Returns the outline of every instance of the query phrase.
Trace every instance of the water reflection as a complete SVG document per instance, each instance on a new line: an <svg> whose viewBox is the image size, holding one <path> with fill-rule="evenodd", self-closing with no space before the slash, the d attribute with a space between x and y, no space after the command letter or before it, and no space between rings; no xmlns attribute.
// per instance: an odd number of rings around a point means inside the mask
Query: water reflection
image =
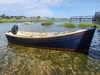
<svg viewBox="0 0 100 75"><path fill-rule="evenodd" d="M4 54L2 58L0 58L0 62L2 65L1 64L0 69L2 69L2 71L0 71L0 75L78 75L76 74L83 75L87 75L85 74L91 75L92 73L91 69L91 65L88 59L88 56L81 53L74 52L70 51L61 51L53 50L41 49L29 47L21 46L20 45L8 44L7 50L8 49L5 54Z"/></svg>
<svg viewBox="0 0 100 75"><path fill-rule="evenodd" d="M95 38L94 38L91 46L91 50L89 52L89 56L97 59L100 59L100 34L99 36L100 32L95 32L98 34L95 34Z"/></svg>

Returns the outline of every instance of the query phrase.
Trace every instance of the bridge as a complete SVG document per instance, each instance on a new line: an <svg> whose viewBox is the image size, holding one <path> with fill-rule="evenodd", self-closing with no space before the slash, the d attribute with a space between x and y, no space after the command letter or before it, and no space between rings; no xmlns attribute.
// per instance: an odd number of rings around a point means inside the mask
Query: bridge
<svg viewBox="0 0 100 75"><path fill-rule="evenodd" d="M70 16L70 21L71 23L73 19L79 19L79 23L80 22L84 19L88 19L92 21L93 23L94 19L94 16L72 16L71 18Z"/></svg>

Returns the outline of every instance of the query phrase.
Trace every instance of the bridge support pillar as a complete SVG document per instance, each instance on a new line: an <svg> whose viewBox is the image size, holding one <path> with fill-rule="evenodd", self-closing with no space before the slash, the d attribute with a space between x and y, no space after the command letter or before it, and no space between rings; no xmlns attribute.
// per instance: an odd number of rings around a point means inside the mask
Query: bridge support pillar
<svg viewBox="0 0 100 75"><path fill-rule="evenodd" d="M81 19L83 18L79 18L79 22L81 22Z"/></svg>
<svg viewBox="0 0 100 75"><path fill-rule="evenodd" d="M70 17L69 22L72 22L72 18L71 19Z"/></svg>

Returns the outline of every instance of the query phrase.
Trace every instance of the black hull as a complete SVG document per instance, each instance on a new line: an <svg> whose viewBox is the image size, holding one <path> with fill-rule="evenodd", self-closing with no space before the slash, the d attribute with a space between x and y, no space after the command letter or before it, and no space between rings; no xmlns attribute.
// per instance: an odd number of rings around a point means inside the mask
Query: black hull
<svg viewBox="0 0 100 75"><path fill-rule="evenodd" d="M65 50L69 50L84 51L88 51L91 44L92 39L95 31L95 27L94 29L91 29L86 31L73 34L61 36L52 37L48 38L26 38L22 37L24 38L20 37L22 38L18 37L14 37L10 35L5 34L7 35L6 36L9 42L12 43L24 45L36 47L46 48L53 49Z"/></svg>

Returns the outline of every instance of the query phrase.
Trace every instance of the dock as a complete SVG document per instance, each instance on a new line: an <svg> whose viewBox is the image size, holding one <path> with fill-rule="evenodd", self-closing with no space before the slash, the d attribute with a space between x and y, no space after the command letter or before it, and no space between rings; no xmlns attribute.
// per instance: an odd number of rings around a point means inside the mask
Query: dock
<svg viewBox="0 0 100 75"><path fill-rule="evenodd" d="M73 19L74 21L76 19L80 21L78 22L82 22L82 20L87 20L87 19L92 21L93 23L94 21L94 16L71 16L69 20L71 23Z"/></svg>

